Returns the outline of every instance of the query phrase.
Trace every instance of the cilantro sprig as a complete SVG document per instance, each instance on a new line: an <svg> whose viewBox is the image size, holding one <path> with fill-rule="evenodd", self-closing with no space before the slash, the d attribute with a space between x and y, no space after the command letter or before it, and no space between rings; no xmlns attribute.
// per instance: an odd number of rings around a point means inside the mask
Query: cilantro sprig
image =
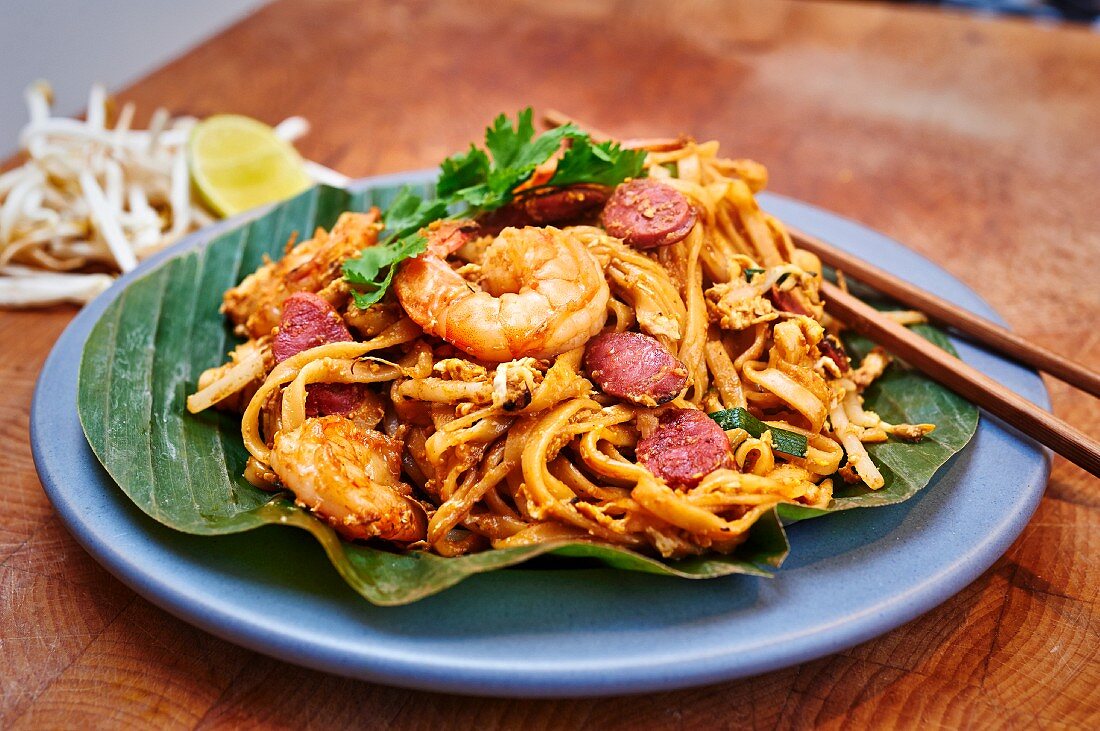
<svg viewBox="0 0 1100 731"><path fill-rule="evenodd" d="M564 186L581 183L595 184L613 186L627 179L641 177L646 152L642 150L623 150L617 143L610 141L594 144L586 136L582 142L576 142L564 152L548 185L553 186Z"/></svg>
<svg viewBox="0 0 1100 731"><path fill-rule="evenodd" d="M594 143L587 133L570 123L535 136L532 109L527 107L519 112L514 123L504 114L499 115L486 131L484 150L473 145L465 152L443 160L436 193L441 198L464 203L471 209L467 215L495 210L511 202L516 188L529 180L537 168L548 160L568 141L568 146L547 186L556 187L581 183L615 185L626 179L641 176L646 152L639 150L624 150L615 142Z"/></svg>
<svg viewBox="0 0 1100 731"><path fill-rule="evenodd" d="M471 144L468 151L444 159L436 188L437 200L424 201L404 188L382 216L386 226L385 237L380 244L366 249L343 264L344 279L351 285L356 305L365 308L381 299L390 286L398 263L425 252L428 240L418 232L431 222L446 217L449 209L461 210L455 217L471 217L503 207L514 200L516 188L529 181L537 168L566 146L546 187L558 187L583 183L613 186L627 179L644 175L645 151L625 150L615 142L594 143L587 133L570 123L535 136L532 108L520 110L513 122L504 114L499 115L486 130L484 149Z"/></svg>
<svg viewBox="0 0 1100 731"><path fill-rule="evenodd" d="M446 216L448 209L447 201L441 199L426 201L411 192L408 187L404 187L398 193L383 215L383 221L386 227L384 234L394 238L400 238L416 232L430 223Z"/></svg>
<svg viewBox="0 0 1100 731"><path fill-rule="evenodd" d="M345 280L352 286L352 294L357 307L365 308L380 300L391 285L397 264L405 259L417 256L427 249L427 239L419 233L420 229L447 215L447 203L441 200L425 201L414 194L407 188L402 188L383 216L386 227L382 243L364 249L358 256L345 261L342 268Z"/></svg>

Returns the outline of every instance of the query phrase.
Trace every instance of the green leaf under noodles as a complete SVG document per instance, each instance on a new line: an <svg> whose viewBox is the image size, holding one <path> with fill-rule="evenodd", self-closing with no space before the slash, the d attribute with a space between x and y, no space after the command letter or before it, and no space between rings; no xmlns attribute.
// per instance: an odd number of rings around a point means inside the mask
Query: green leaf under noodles
<svg viewBox="0 0 1100 731"><path fill-rule="evenodd" d="M170 259L128 286L106 310L91 333L83 351L78 390L78 412L89 443L109 474L130 499L150 517L176 530L197 535L233 534L274 523L307 530L320 542L336 570L353 589L376 605L406 604L442 590L475 574L513 566L541 555L563 567L595 561L612 568L694 579L740 574L764 576L785 559L788 545L776 510L765 514L752 528L746 541L731 556L711 555L668 562L595 542L561 542L447 558L425 553L402 554L340 540L330 528L283 497L260 491L241 477L248 457L241 440L238 418L210 410L193 416L185 411L185 400L203 370L222 363L236 342L218 309L223 293L269 257L278 257L291 234L332 227L340 212L388 206L398 194L399 186L354 191L317 187L219 235L206 246ZM971 408L917 375L890 371L872 395L870 408L877 408L889 421L932 421L952 437L928 453L907 443L897 450L871 448L877 462L881 459L888 486L881 496L843 495L836 501L869 504L875 499L900 500L926 484L939 464L963 445L977 424ZM428 200L434 197L433 185L413 191Z"/></svg>
<svg viewBox="0 0 1100 731"><path fill-rule="evenodd" d="M928 483L943 464L966 445L976 432L979 416L977 407L919 373L895 361L864 393L864 408L877 414L889 423L932 423L936 429L917 443L892 439L886 442L866 445L868 452L884 477L885 485L877 491L862 484L851 485L834 478L834 498L829 508L821 510L792 505L781 505L778 511L786 523L853 508L889 505L907 500ZM949 353L957 355L948 338L933 326L917 325L913 330ZM857 364L874 345L862 336L845 337L845 348Z"/></svg>

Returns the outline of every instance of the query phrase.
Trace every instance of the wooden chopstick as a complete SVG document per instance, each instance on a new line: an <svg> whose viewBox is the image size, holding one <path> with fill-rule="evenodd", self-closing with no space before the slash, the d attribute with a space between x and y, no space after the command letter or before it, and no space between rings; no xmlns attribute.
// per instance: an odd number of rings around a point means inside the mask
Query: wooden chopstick
<svg viewBox="0 0 1100 731"><path fill-rule="evenodd" d="M1100 444L1078 430L1023 398L956 358L829 282L823 282L822 289L827 311L849 327L867 336L890 352L933 379L1093 474L1100 477Z"/></svg>
<svg viewBox="0 0 1100 731"><path fill-rule="evenodd" d="M1100 397L1100 373L1092 371L1081 364L1031 342L985 319L935 296L853 255L812 236L787 227L796 246L814 253L825 263L838 269L880 292L922 312L935 322L957 329L961 334L1012 358L1058 378L1096 397Z"/></svg>

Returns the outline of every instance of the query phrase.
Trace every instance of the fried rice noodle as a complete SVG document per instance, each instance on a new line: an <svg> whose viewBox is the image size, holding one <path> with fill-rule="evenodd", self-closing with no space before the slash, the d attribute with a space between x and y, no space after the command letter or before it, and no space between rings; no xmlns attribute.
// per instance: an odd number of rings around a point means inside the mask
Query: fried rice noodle
<svg viewBox="0 0 1100 731"><path fill-rule="evenodd" d="M718 158L717 144L682 140L647 153L648 173L688 198L698 221L682 240L656 249L638 250L594 225L567 226L552 235L580 243L603 276L609 296L594 328L649 335L686 367L685 388L661 406L647 406L601 392L585 363L585 347L563 337L566 349L499 362L470 355L470 347L431 335L433 324L418 327L392 295L365 313L349 306L343 318L351 330L383 313L391 325L365 342L334 342L310 348L274 364L269 345L238 351L232 362L209 373L187 405L194 413L241 397L242 435L254 479L279 480L270 468L275 436L307 425L309 391L318 384L363 384L368 397L345 418L385 433L401 464L398 489L424 506L429 520L421 545L446 557L477 550L576 540L604 542L671 557L732 550L746 539L751 525L781 502L821 508L831 503L834 473L878 490L885 483L864 445L897 434L921 434L927 425L890 425L863 408L862 390L882 372L889 358L877 351L860 367L842 375L817 346L833 323L822 317L820 260L796 249L781 222L761 210L753 196L766 183L766 171L756 162ZM680 410L747 409L766 426L761 435L730 429L728 457L682 485L667 479L640 459L641 443L662 427L662 415ZM480 255L498 245L486 238L470 241L450 263L448 277L466 276L470 291L484 299ZM788 455L775 435L779 429L806 439L805 454Z"/></svg>

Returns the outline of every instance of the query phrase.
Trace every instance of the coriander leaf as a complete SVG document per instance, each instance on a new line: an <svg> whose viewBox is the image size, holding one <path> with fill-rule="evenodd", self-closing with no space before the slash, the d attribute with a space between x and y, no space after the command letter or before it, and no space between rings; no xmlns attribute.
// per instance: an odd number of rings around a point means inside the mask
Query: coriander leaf
<svg viewBox="0 0 1100 731"><path fill-rule="evenodd" d="M486 148L492 156L492 170L499 178L520 175L546 161L561 145L562 140L569 138L587 138L586 134L572 123L544 132L536 138L532 121L533 113L529 106L518 113L515 127L510 123L505 115L500 115L486 131Z"/></svg>
<svg viewBox="0 0 1100 731"><path fill-rule="evenodd" d="M592 183L611 186L616 185L626 179L642 176L646 152L642 150L623 150L618 143L608 141L594 145L588 137L573 139L573 145L566 150L558 164L554 175L548 183L552 186L563 186L578 183Z"/></svg>
<svg viewBox="0 0 1100 731"><path fill-rule="evenodd" d="M412 232L416 231L434 221L446 216L447 212L446 202L441 200L425 201L411 192L409 188L405 186L399 193L383 215L383 220L390 238L400 237Z"/></svg>
<svg viewBox="0 0 1100 731"><path fill-rule="evenodd" d="M352 292L356 305L361 308L365 308L382 298L392 282L397 264L405 259L418 255L427 249L427 239L419 233L420 229L434 221L447 216L447 202L440 200L426 201L414 194L406 187L401 189L382 217L389 236L378 244L364 249L355 257L347 259L342 266L344 278L352 287Z"/></svg>
<svg viewBox="0 0 1100 731"><path fill-rule="evenodd" d="M501 195L493 190L486 184L482 184L463 189L456 194L455 199L465 203L473 209L490 210L504 204L502 203L496 203L501 199Z"/></svg>
<svg viewBox="0 0 1100 731"><path fill-rule="evenodd" d="M381 299L389 288L399 262L423 253L427 248L428 239L417 232L362 250L358 257L347 259L343 265L344 278L356 287L352 292L356 305L361 308L365 308Z"/></svg>
<svg viewBox="0 0 1100 731"><path fill-rule="evenodd" d="M521 149L511 165L514 170L528 170L533 171L536 167L549 159L561 146L563 141L567 139L580 140L588 140L587 135L570 123L565 125L545 132L528 145Z"/></svg>
<svg viewBox="0 0 1100 731"><path fill-rule="evenodd" d="M487 178L490 166L489 159L485 152L471 144L470 149L464 154L459 154L446 158L441 165L441 173L437 183L437 195L441 198L446 199L451 197L460 190L476 187Z"/></svg>
<svg viewBox="0 0 1100 731"><path fill-rule="evenodd" d="M571 123L535 136L532 109L526 108L518 113L514 124L503 114L497 117L487 129L485 135L485 152L473 146L465 153L448 158L441 164L441 174L436 190L439 197L452 202L463 202L472 209L471 213L495 210L512 201L514 189L529 179L537 167L557 152L565 139L586 140L588 136Z"/></svg>
<svg viewBox="0 0 1100 731"><path fill-rule="evenodd" d="M485 145L492 157L494 169L503 169L512 167L524 147L530 143L534 135L534 129L532 121L533 110L529 107L520 111L517 115L517 121L514 127L505 114L499 115L487 129L485 136Z"/></svg>
<svg viewBox="0 0 1100 731"><path fill-rule="evenodd" d="M342 266L345 280L352 284L366 286L373 286L380 271L394 262L395 252L385 245L376 245L363 250L357 257L347 259Z"/></svg>
<svg viewBox="0 0 1100 731"><path fill-rule="evenodd" d="M472 145L467 152L450 157L443 161L436 191L439 197L451 203L461 202L468 206L467 216L499 209L514 200L516 189L530 179L536 169L546 162L569 142L548 185L557 187L580 183L614 186L626 179L644 176L645 150L625 150L616 142L593 143L589 135L570 123L535 136L532 108L526 108L517 113L514 123L505 115L499 115L486 130L484 151Z"/></svg>

